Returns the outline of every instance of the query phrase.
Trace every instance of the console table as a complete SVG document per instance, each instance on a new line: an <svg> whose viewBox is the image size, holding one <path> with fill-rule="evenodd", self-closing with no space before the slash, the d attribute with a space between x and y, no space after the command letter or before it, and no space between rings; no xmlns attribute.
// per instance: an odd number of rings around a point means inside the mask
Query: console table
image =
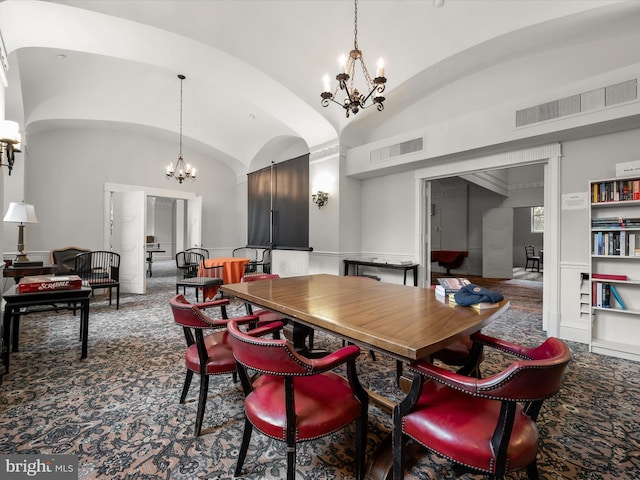
<svg viewBox="0 0 640 480"><path fill-rule="evenodd" d="M10 277L14 278L16 285L20 279L26 276L43 275L54 275L57 271L57 265L35 266L20 266L12 265L14 266L7 267L3 269L3 277Z"/></svg>
<svg viewBox="0 0 640 480"><path fill-rule="evenodd" d="M365 266L389 269L398 270L403 270L404 274L404 285L406 285L407 279L407 271L411 270L413 274L413 285L418 287L418 264L397 264L376 262L356 260L352 260L344 259L344 274L345 276L349 275L349 268L352 264L354 267L354 274L358 276L360 266Z"/></svg>

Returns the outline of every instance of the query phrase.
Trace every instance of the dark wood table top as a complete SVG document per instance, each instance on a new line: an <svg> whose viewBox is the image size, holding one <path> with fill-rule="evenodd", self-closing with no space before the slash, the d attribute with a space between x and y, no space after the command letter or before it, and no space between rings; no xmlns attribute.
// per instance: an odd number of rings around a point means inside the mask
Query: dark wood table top
<svg viewBox="0 0 640 480"><path fill-rule="evenodd" d="M81 288L71 289L47 290L42 291L28 292L21 293L17 291L18 285L13 285L4 292L2 296L8 305L27 303L58 302L72 301L90 297L91 292L91 288L83 285Z"/></svg>
<svg viewBox="0 0 640 480"><path fill-rule="evenodd" d="M363 278L320 274L224 285L220 287L223 292L284 315L312 327L327 331L354 343L387 353L398 359L409 361L424 358L455 340L478 331L503 313L509 306L509 301L503 300L497 308L478 310L469 307L453 306L436 299L433 290L380 282Z"/></svg>
<svg viewBox="0 0 640 480"><path fill-rule="evenodd" d="M57 265L33 266L24 266L22 267L14 265L3 269L3 277L22 277L36 275L44 275L55 274L57 270Z"/></svg>

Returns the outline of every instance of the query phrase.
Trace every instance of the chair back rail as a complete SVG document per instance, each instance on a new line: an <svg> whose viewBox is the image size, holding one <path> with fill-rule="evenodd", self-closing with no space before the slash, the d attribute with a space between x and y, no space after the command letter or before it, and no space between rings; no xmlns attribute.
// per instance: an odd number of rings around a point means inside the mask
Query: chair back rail
<svg viewBox="0 0 640 480"><path fill-rule="evenodd" d="M90 249L81 247L71 246L50 250L50 263L57 266L56 275L65 275L71 273L75 266L75 256L81 253L90 252Z"/></svg>
<svg viewBox="0 0 640 480"><path fill-rule="evenodd" d="M109 251L100 250L81 253L75 256L75 261L73 273L81 277L84 283L94 289L109 289L109 302L111 305L112 297L112 290L116 288L116 305L119 309L119 292L120 294L119 279L120 255L117 253Z"/></svg>

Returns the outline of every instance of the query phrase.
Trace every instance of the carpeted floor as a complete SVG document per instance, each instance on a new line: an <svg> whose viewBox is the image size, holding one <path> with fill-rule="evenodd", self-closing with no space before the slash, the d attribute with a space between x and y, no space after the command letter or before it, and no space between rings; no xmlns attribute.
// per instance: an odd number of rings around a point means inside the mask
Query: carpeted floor
<svg viewBox="0 0 640 480"><path fill-rule="evenodd" d="M543 274L542 270L538 271L533 270L529 269L525 270L524 268L520 267L514 267L513 270L513 278L515 279L535 281L543 281Z"/></svg>
<svg viewBox="0 0 640 480"><path fill-rule="evenodd" d="M0 454L29 453L78 454L80 479L231 479L242 432L242 397L240 386L226 375L211 380L203 436L193 437L198 381L194 378L187 405L177 403L184 378L183 354L184 340L180 328L174 325L167 299L174 293L173 262L157 262L147 296L123 295L119 312L99 296L92 301L89 336L89 358L80 362L79 320L66 313L24 317L19 351L11 354L11 370L0 387ZM540 418L541 441L538 461L541 479L640 479L640 384L639 363L590 354L584 345L570 343L573 354L561 392L544 406ZM298 479L352 479L353 427L332 436L301 445L298 451L297 474ZM516 304L485 332L530 346L543 341L540 309ZM284 445L254 432L243 473L246 479L284 479L286 461ZM363 384L392 399L402 398L393 381L394 362L378 355L376 361L361 354L360 373ZM456 479L449 462L420 450L405 479ZM368 453L369 457L390 429L390 417L375 406L370 406ZM501 355L488 355L483 366L485 375L505 364ZM341 342L324 335L316 334L316 345L330 349L339 347ZM243 312L239 304L229 311ZM523 473L508 478L524 479ZM465 479L483 478L466 474Z"/></svg>

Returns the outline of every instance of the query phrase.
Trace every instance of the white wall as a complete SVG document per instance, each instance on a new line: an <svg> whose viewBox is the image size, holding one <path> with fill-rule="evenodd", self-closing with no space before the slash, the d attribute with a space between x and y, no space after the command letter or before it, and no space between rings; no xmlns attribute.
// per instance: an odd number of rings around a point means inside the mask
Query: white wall
<svg viewBox="0 0 640 480"><path fill-rule="evenodd" d="M415 201L415 180L412 172L405 173L366 180L361 181L361 255L365 260L374 258L378 261L396 263L402 260L417 260L417 252L415 252L415 238L417 226L414 224L416 208ZM402 283L402 274L384 269L372 269L372 273L389 282Z"/></svg>
<svg viewBox="0 0 640 480"><path fill-rule="evenodd" d="M236 205L236 175L230 168L198 152L183 148L184 157L198 169L197 181L187 181L180 185L173 179L167 180L164 175L166 165L177 157L177 146L173 140L153 135L146 135L138 130L129 132L98 128L71 128L29 135L29 160L25 169L26 184L25 197L35 206L39 221L38 225L30 225L26 233L28 249L47 251L57 246L74 245L97 249L103 246L103 192L105 182L192 191L203 197L202 237L204 245L225 248L231 248L240 244L240 224L246 221L246 216L237 215L241 208Z"/></svg>

